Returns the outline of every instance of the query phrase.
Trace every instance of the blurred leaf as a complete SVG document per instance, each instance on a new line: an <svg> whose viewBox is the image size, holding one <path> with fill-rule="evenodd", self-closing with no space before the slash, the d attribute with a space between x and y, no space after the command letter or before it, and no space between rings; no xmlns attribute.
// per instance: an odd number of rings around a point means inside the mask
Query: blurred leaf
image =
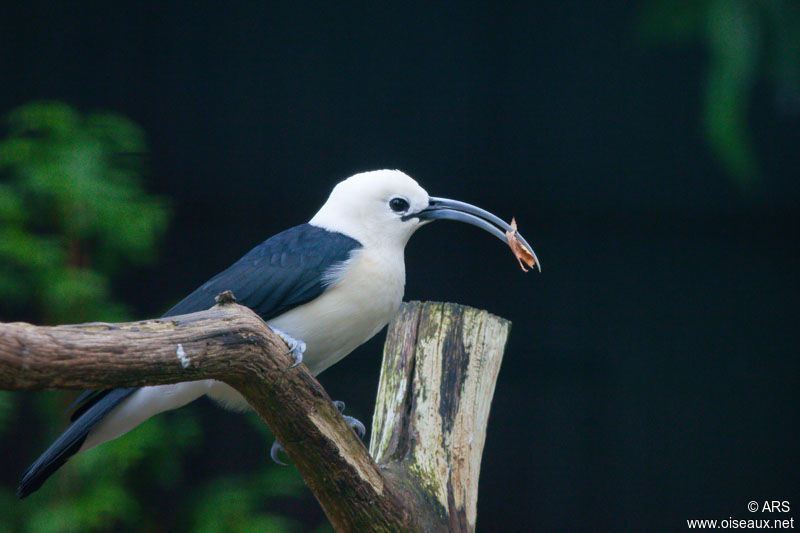
<svg viewBox="0 0 800 533"><path fill-rule="evenodd" d="M640 41L651 44L701 42L708 49L708 66L704 87L702 121L704 134L713 152L734 180L743 188L750 186L759 178L761 171L748 122L748 114L754 86L764 79L773 86L778 112L800 113L800 4L795 0L649 0L641 9L636 29Z"/></svg>
<svg viewBox="0 0 800 533"><path fill-rule="evenodd" d="M257 492L265 497L289 496L300 498L306 494L306 488L305 483L298 471L294 468L288 468L268 463L263 472L256 477Z"/></svg>
<svg viewBox="0 0 800 533"><path fill-rule="evenodd" d="M5 184L0 183L0 222L7 224L24 222L25 218L24 206L21 198L16 193L14 189Z"/></svg>
<svg viewBox="0 0 800 533"><path fill-rule="evenodd" d="M87 320L119 320L128 315L123 305L112 301L110 278L120 267L151 261L155 256L157 243L167 226L168 214L163 200L148 195L141 186L142 158L146 148L143 132L136 124L117 114L99 112L84 116L67 105L56 102L39 102L20 106L6 116L8 135L0 143L0 219L7 222L0 230L0 264L7 263L0 270L0 302L7 298L14 309L24 302L35 300L41 319L47 322L75 322ZM29 284L27 299L16 288L23 283Z"/></svg>
<svg viewBox="0 0 800 533"><path fill-rule="evenodd" d="M16 397L12 392L4 391L0 391L0 435L3 434L8 426L13 420L15 416Z"/></svg>
<svg viewBox="0 0 800 533"><path fill-rule="evenodd" d="M21 530L21 525L24 519L25 511L23 507L19 505L19 501L12 489L0 486L0 512L3 512L0 516L0 533L12 533Z"/></svg>
<svg viewBox="0 0 800 533"><path fill-rule="evenodd" d="M286 532L301 531L298 523L276 515L257 512L264 495L258 491L248 490L248 482L243 478L222 478L207 485L204 489L194 510L194 525L191 530L196 533L226 533L230 532L243 533L268 531L273 532Z"/></svg>
<svg viewBox="0 0 800 533"><path fill-rule="evenodd" d="M123 304L117 303L108 303L110 295L107 278L96 272L86 269L69 268L52 272L49 277L51 282L41 288L41 299L46 310L46 316L49 322L59 322L68 321L72 323L77 323L89 321L122 321L126 315Z"/></svg>
<svg viewBox="0 0 800 533"><path fill-rule="evenodd" d="M6 136L0 140L0 313L9 313L13 320L21 313L29 320L56 324L98 320L118 321L130 318L126 307L112 296L112 280L119 270L155 257L157 243L166 228L168 216L164 201L147 194L142 186L142 159L146 146L142 130L126 118L109 112L85 115L59 102L36 102L16 108L5 116ZM30 497L31 504L21 506L14 495L0 490L0 531L108 531L123 523L132 528L143 517L136 492L131 489L130 477L164 480L163 472L180 472L180 450L199 433L196 423L189 417L170 431L163 420L144 425L142 430L97 450L80 455L66 464L55 478ZM41 433L42 445L53 439L64 427L65 393L43 392L33 396L35 411L44 422ZM5 430L15 414L17 397L0 394L0 429ZM143 462L154 466L149 472L133 470Z"/></svg>
<svg viewBox="0 0 800 533"><path fill-rule="evenodd" d="M118 154L141 153L146 150L146 143L144 133L136 124L118 115L106 113L93 113L86 118L86 127L94 136L105 141L110 144L112 149Z"/></svg>
<svg viewBox="0 0 800 533"><path fill-rule="evenodd" d="M650 44L662 44L666 42L678 42L685 43L697 38L702 34L705 21L705 8L710 0L654 0L645 4L640 14L637 29L638 37L644 42Z"/></svg>
<svg viewBox="0 0 800 533"><path fill-rule="evenodd" d="M60 102L51 101L34 103L22 106L15 109L8 114L7 121L11 135L26 134L32 131L47 131L56 136L69 136L76 130L80 118L78 113L72 107Z"/></svg>
<svg viewBox="0 0 800 533"><path fill-rule="evenodd" d="M16 108L6 116L6 136L0 140L0 315L7 314L15 321L21 313L27 320L49 323L129 320L128 308L113 296L113 281L122 269L154 259L169 218L165 200L148 194L142 185L146 144L144 133L136 124L117 114L101 112L85 114L59 102L38 102ZM120 438L75 456L21 506L12 491L0 488L0 531L44 532L133 530L144 529L248 532L253 531L300 531L299 524L268 512L275 497L309 497L298 471L266 465L266 451L272 438L265 424L253 414L248 418L264 437L265 469L244 475L221 478L189 490L171 490L175 500L166 513L157 503L160 493L183 485L187 470L183 453L202 443L202 432L194 409L185 406L180 412L158 415ZM29 399L30 422L38 426L39 446L42 450L62 431L66 423L63 413L73 394L42 391ZM9 431L20 404L19 397L0 392L0 447L16 446Z"/></svg>
<svg viewBox="0 0 800 533"><path fill-rule="evenodd" d="M27 524L27 531L42 533L63 533L77 531L110 531L116 522L122 522L131 525L135 524L138 511L138 507L134 499L117 483L98 483L70 499L53 501L39 508L36 513L30 514Z"/></svg>
<svg viewBox="0 0 800 533"><path fill-rule="evenodd" d="M31 159L37 146L41 142L35 139L23 137L10 137L0 141L0 171L11 169Z"/></svg>
<svg viewBox="0 0 800 533"><path fill-rule="evenodd" d="M0 259L19 266L27 266L36 271L41 271L56 268L66 259L64 251L54 239L43 238L12 226L0 228Z"/></svg>
<svg viewBox="0 0 800 533"><path fill-rule="evenodd" d="M758 173L756 158L747 127L747 113L750 94L755 80L760 33L757 19L753 17L747 2L743 0L716 0L710 5L708 39L712 57L712 63L706 82L704 122L707 137L731 175L742 185L749 185Z"/></svg>
<svg viewBox="0 0 800 533"><path fill-rule="evenodd" d="M768 25L771 29L771 39L767 42L769 50L765 58L768 74L776 88L776 100L780 111L789 114L800 115L800 3L795 0L763 0L763 6Z"/></svg>

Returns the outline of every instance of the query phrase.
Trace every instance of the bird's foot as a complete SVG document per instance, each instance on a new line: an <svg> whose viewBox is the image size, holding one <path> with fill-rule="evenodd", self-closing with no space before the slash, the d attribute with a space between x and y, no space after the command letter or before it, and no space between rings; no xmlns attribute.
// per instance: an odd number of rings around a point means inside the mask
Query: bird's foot
<svg viewBox="0 0 800 533"><path fill-rule="evenodd" d="M364 424L354 417L349 416L344 414L345 404L343 401L334 401L333 403L334 405L343 417L348 424L353 429L360 439L364 439L363 438L366 432Z"/></svg>
<svg viewBox="0 0 800 533"><path fill-rule="evenodd" d="M285 449L281 446L277 440L275 440L272 445L270 452L270 456L274 463L283 466L287 466L287 463L282 462L278 457L279 452L284 452L285 454Z"/></svg>
<svg viewBox="0 0 800 533"><path fill-rule="evenodd" d="M297 340L288 334L274 327L270 327L287 345L289 349L288 353L292 355L294 359L294 363L289 368L293 368L300 364L303 360L303 355L306 349L306 343L301 340Z"/></svg>

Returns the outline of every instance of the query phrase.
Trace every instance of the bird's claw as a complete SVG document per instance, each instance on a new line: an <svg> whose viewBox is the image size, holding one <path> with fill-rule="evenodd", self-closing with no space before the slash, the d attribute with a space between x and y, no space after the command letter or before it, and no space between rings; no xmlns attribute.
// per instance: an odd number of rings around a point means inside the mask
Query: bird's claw
<svg viewBox="0 0 800 533"><path fill-rule="evenodd" d="M285 454L285 449L281 446L277 440L275 440L272 445L270 452L270 456L273 461L277 464L283 466L287 466L287 464L281 461L278 457L279 452L284 452Z"/></svg>
<svg viewBox="0 0 800 533"><path fill-rule="evenodd" d="M366 432L365 425L360 421L354 417L344 415L345 403L337 400L332 402L336 408L340 413L348 424L356 433L360 439L364 439L363 438Z"/></svg>
<svg viewBox="0 0 800 533"><path fill-rule="evenodd" d="M289 349L287 353L291 354L294 359L294 363L288 368L293 368L299 365L303 360L303 355L306 349L306 344L304 341L296 339L284 332L276 328L271 328L287 345Z"/></svg>
<svg viewBox="0 0 800 533"><path fill-rule="evenodd" d="M366 432L365 425L357 419L351 416L343 415L343 417L345 420L356 433L361 440L364 436Z"/></svg>

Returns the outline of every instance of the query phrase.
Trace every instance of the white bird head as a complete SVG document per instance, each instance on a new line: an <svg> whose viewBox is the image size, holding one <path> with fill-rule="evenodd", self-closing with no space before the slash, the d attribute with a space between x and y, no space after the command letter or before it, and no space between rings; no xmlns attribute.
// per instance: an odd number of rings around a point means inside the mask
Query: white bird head
<svg viewBox="0 0 800 533"><path fill-rule="evenodd" d="M444 198L432 197L413 179L399 170L378 170L356 174L342 181L335 186L327 201L312 219L310 223L329 230L343 233L356 239L366 246L403 248L412 234L421 226L437 219L455 220L477 226L506 242L506 231L515 231L509 224L491 213L470 204ZM517 232L517 236L533 255L532 247ZM536 266L540 269L540 264L536 258Z"/></svg>
<svg viewBox="0 0 800 533"><path fill-rule="evenodd" d="M403 221L402 217L408 212L424 209L429 203L429 195L411 177L397 170L378 170L354 175L342 181L335 186L326 202L310 222L315 225L351 236L367 246L397 246L404 247L411 235L420 225L419 221Z"/></svg>

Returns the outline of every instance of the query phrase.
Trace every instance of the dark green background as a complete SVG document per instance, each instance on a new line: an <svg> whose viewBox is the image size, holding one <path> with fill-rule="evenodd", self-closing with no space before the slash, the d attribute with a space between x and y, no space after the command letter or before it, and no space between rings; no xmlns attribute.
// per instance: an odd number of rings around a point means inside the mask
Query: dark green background
<svg viewBox="0 0 800 533"><path fill-rule="evenodd" d="M798 455L799 301L800 97L790 94L788 106L766 81L755 82L746 112L761 172L750 185L740 185L707 145L701 124L703 84L710 58L701 41L647 47L635 34L642 3L558 1L519 6L466 3L444 9L422 1L389 7L234 2L183 4L139 2L114 7L69 3L5 5L0 20L0 112L34 99L58 99L82 108L119 111L145 128L151 145L148 189L171 199L174 218L157 265L131 273L115 290L143 317L155 316L266 237L311 217L337 180L368 168L402 168L433 194L465 200L517 221L544 264L542 274L523 274L503 245L472 227L442 223L421 230L407 248L407 299L448 300L485 308L515 323L495 394L482 467L478 522L481 531L580 530L683 530L686 518L754 518L744 509L748 500L790 500L793 515L800 506ZM204 407L207 452L195 476L253 469L265 462L267 452L237 416L208 406ZM382 334L320 377L330 393L366 422L370 415L377 381ZM3 483L14 484L17 473L41 450L22 446L0 465Z"/></svg>

